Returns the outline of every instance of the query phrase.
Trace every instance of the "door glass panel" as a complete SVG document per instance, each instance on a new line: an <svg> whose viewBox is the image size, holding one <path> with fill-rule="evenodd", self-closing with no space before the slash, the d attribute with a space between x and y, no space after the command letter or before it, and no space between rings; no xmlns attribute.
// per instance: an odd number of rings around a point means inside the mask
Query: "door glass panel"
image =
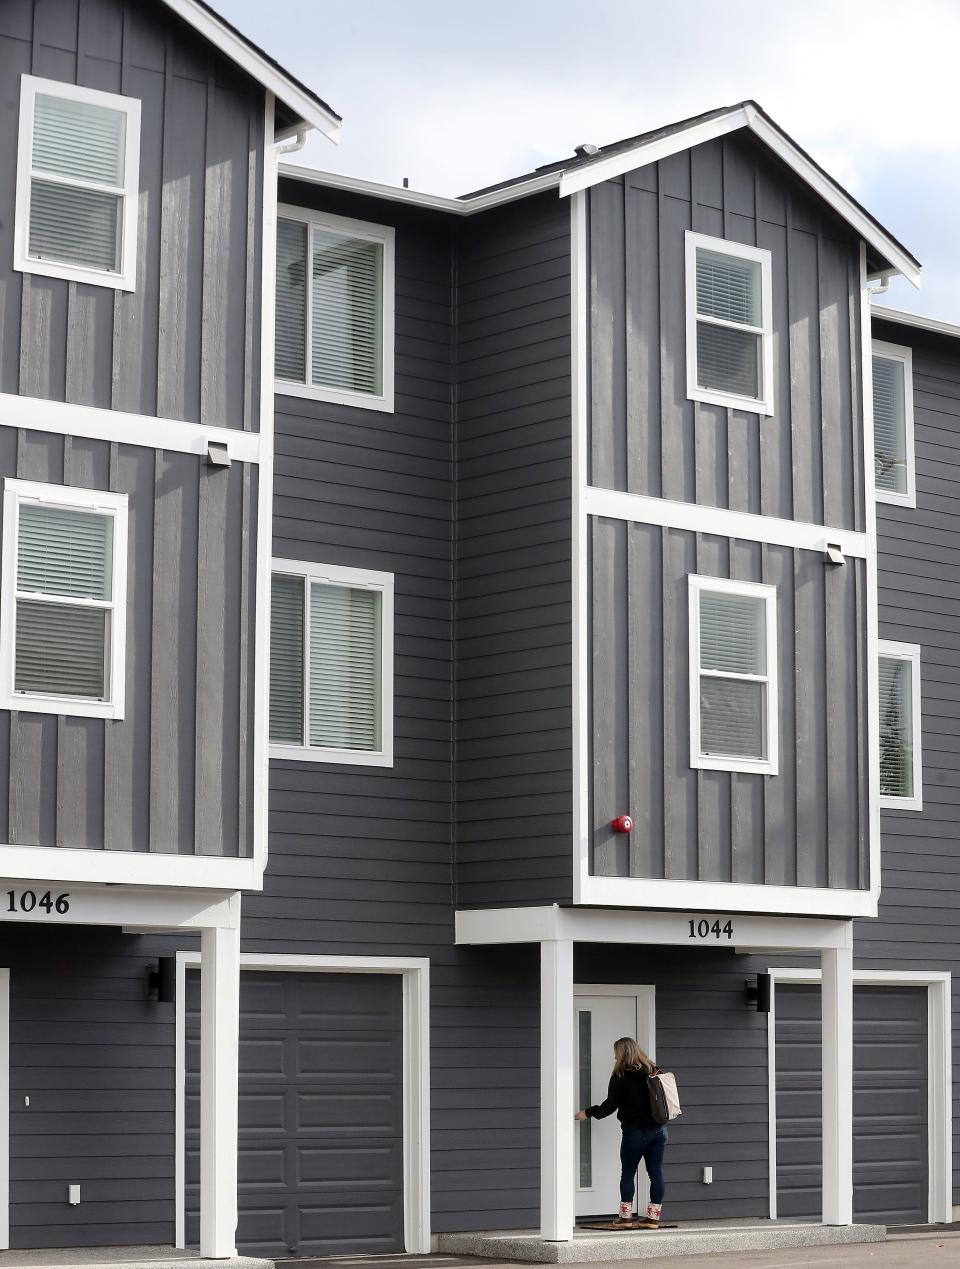
<svg viewBox="0 0 960 1269"><path fill-rule="evenodd" d="M582 1109L591 1105L592 1079L591 1046L591 1012L582 1009L578 1014L579 1090L579 1104ZM592 1184L592 1120L588 1119L579 1124L579 1188L590 1188Z"/></svg>

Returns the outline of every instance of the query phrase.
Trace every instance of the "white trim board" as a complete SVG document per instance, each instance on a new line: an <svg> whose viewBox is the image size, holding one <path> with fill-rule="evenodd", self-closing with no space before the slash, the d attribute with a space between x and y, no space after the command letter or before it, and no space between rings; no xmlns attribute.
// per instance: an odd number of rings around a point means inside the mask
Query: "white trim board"
<svg viewBox="0 0 960 1269"><path fill-rule="evenodd" d="M226 890L262 890L263 862L259 860L176 854L0 844L0 878L100 884L112 886L137 886Z"/></svg>
<svg viewBox="0 0 960 1269"><path fill-rule="evenodd" d="M6 924L41 924L53 930L63 926L112 926L131 932L213 929L233 929L239 925L239 891L202 891L142 889L120 885L55 885L48 877L22 881L0 873L0 931ZM41 901L46 899L49 891L49 902L42 906Z"/></svg>
<svg viewBox="0 0 960 1269"><path fill-rule="evenodd" d="M952 1195L952 1090L951 974L940 971L855 970L853 974L854 986L903 986L926 987L928 992L928 1157L929 1179L928 1220L932 1223L949 1223L953 1218ZM776 987L778 983L818 984L822 980L819 969L771 968L771 1010L767 1017L769 1178L769 1218L777 1220L776 1131Z"/></svg>
<svg viewBox="0 0 960 1269"><path fill-rule="evenodd" d="M262 434L89 406L62 403L29 396L0 393L0 426L38 431L205 456L211 441L226 446L230 457L240 462L259 463L265 441Z"/></svg>
<svg viewBox="0 0 960 1269"><path fill-rule="evenodd" d="M457 945L494 945L557 942L669 946L692 946L743 951L766 949L805 950L843 949L852 947L852 921L823 919L809 916L790 917L735 914L720 907L708 917L702 909L679 912L607 908L565 907L553 906L458 910L455 919L455 941ZM712 930L715 921L731 926L729 933Z"/></svg>
<svg viewBox="0 0 960 1269"><path fill-rule="evenodd" d="M846 557L866 558L868 554L868 539L865 533L751 513L734 511L700 504L683 502L591 486L584 486L583 495L587 515L616 519L804 550L824 552L828 544L838 546Z"/></svg>
<svg viewBox="0 0 960 1269"><path fill-rule="evenodd" d="M9 1249L9 1169L10 1149L9 1144L10 1116L10 972L8 968L0 968L0 1250Z"/></svg>
<svg viewBox="0 0 960 1269"><path fill-rule="evenodd" d="M387 956L349 956L240 953L240 970L403 975L403 1002L404 1240L407 1254L428 1254L431 1248L430 1199L430 1025L429 958ZM180 951L176 954L175 1135L175 1246L181 1249L185 1244L185 983L187 968L200 966L200 952Z"/></svg>
<svg viewBox="0 0 960 1269"><path fill-rule="evenodd" d="M960 338L960 325L943 320L895 309L877 304L871 304L871 315L877 319L935 334L943 335L952 338Z"/></svg>

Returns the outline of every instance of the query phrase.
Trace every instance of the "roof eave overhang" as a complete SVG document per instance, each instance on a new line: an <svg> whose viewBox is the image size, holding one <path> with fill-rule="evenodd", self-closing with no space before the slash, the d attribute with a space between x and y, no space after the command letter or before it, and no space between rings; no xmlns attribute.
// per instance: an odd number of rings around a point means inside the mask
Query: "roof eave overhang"
<svg viewBox="0 0 960 1269"><path fill-rule="evenodd" d="M331 110L325 109L322 104L293 79L286 75L268 59L261 56L226 23L210 10L189 0L164 0L168 7L186 23L222 51L225 55L281 101L309 127L316 129L334 143L338 144L343 121Z"/></svg>
<svg viewBox="0 0 960 1269"><path fill-rule="evenodd" d="M743 128L749 128L790 168L826 202L889 266L890 270L902 276L916 287L920 286L922 267L898 242L889 235L828 177L809 157L752 105L746 104L666 136L655 139L563 173L559 185L560 196L565 197L627 172Z"/></svg>

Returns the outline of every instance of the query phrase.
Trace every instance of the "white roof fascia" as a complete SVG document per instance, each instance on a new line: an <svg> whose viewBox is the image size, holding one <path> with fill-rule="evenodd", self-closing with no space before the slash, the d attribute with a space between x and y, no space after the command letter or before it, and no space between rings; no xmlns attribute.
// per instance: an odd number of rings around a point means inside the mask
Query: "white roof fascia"
<svg viewBox="0 0 960 1269"><path fill-rule="evenodd" d="M557 171L541 175L521 183L466 199L430 194L341 174L308 168L297 164L281 162L279 166L280 175L309 183L462 216L467 216L559 186L562 173Z"/></svg>
<svg viewBox="0 0 960 1269"><path fill-rule="evenodd" d="M954 338L960 338L960 325L876 304L871 304L871 313L873 317L894 323Z"/></svg>
<svg viewBox="0 0 960 1269"><path fill-rule="evenodd" d="M164 0L167 6L183 20L296 113L334 143L338 143L342 125L337 117L322 108L317 101L270 62L262 57L213 13L189 0Z"/></svg>
<svg viewBox="0 0 960 1269"><path fill-rule="evenodd" d="M914 286L920 287L921 268L851 200L822 173L811 160L751 106L740 106L726 114L649 142L640 142L630 149L565 173L560 183L560 196L564 197L642 166L745 127L749 128L871 246Z"/></svg>
<svg viewBox="0 0 960 1269"><path fill-rule="evenodd" d="M648 142L639 142L636 146L603 159L599 158L584 166L564 173L560 185L560 196L565 197L633 170L639 166L655 162L678 152L717 138L750 124L749 115L746 107L737 107L728 113Z"/></svg>

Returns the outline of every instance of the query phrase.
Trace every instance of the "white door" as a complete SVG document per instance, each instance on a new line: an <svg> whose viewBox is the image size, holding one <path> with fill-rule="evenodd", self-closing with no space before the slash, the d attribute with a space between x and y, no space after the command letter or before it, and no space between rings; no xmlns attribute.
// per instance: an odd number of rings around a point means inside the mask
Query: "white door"
<svg viewBox="0 0 960 1269"><path fill-rule="evenodd" d="M613 1067L613 1043L620 1037L633 1036L648 1054L653 1055L654 1039L654 987L634 988L578 988L575 994L575 1028L577 1055L576 1094L578 1109L604 1101ZM620 1160L620 1125L615 1113L603 1120L589 1120L577 1124L576 1161L577 1190L575 1211L577 1216L602 1216L617 1212L619 1201ZM646 1205L645 1188L638 1187L637 1199Z"/></svg>

